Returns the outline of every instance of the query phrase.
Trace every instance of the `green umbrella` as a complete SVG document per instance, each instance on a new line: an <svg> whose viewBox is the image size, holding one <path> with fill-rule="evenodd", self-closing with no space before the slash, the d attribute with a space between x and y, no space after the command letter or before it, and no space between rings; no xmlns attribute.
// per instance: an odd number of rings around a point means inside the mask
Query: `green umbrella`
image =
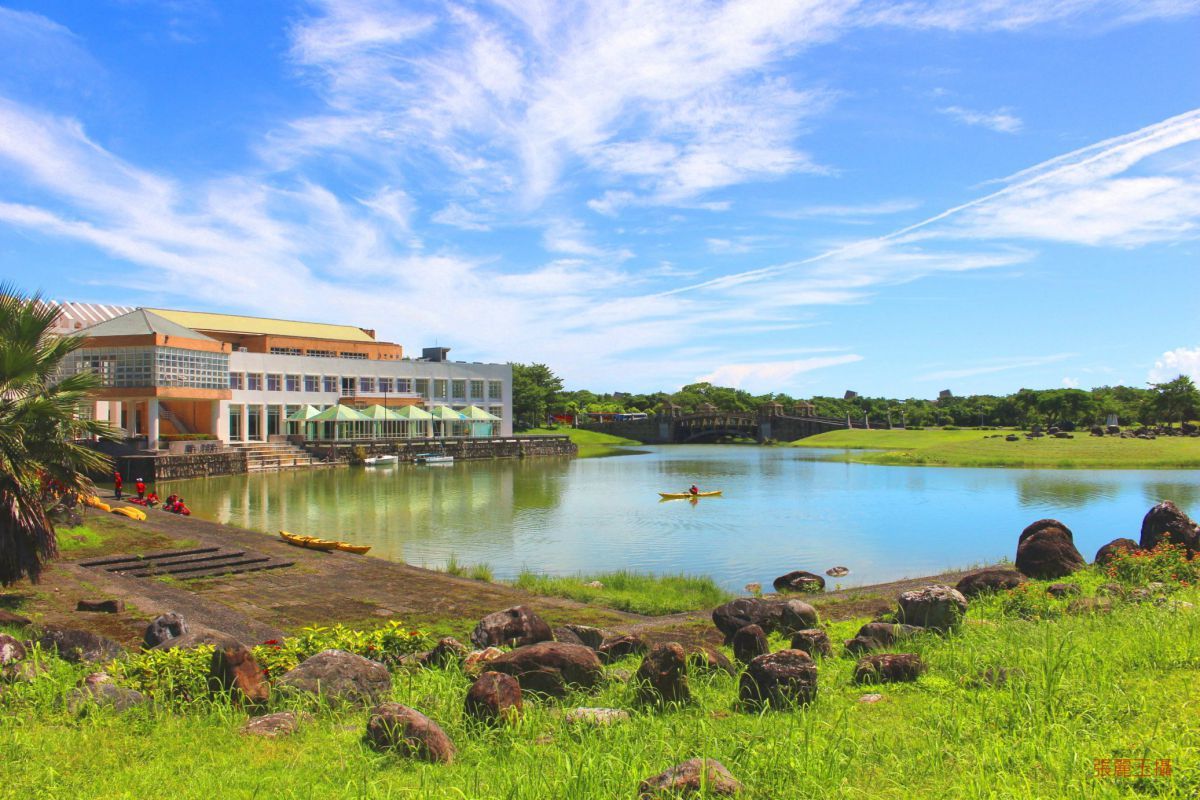
<svg viewBox="0 0 1200 800"><path fill-rule="evenodd" d="M489 422L500 421L501 418L494 415L482 409L475 406L469 406L461 412L466 419L473 421L480 421Z"/></svg>
<svg viewBox="0 0 1200 800"><path fill-rule="evenodd" d="M292 422L305 422L310 420L317 416L321 413L319 409L311 405L304 405L291 415L287 417L287 421Z"/></svg>
<svg viewBox="0 0 1200 800"><path fill-rule="evenodd" d="M311 422L330 423L334 432L333 439L346 438L341 435L347 424L370 422L371 418L348 406L338 404L328 408L309 420Z"/></svg>
<svg viewBox="0 0 1200 800"><path fill-rule="evenodd" d="M395 412L400 419L410 422L410 437L412 428L411 423L419 423L419 429L427 437L432 437L432 422L433 416L427 411L415 405L408 405L402 407Z"/></svg>

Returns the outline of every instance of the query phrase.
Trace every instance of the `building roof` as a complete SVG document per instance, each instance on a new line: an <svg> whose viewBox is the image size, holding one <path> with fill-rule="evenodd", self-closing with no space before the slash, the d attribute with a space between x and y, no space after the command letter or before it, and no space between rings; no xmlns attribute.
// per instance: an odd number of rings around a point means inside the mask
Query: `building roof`
<svg viewBox="0 0 1200 800"><path fill-rule="evenodd" d="M132 306L126 306L90 303L65 302L46 300L47 304L58 308L59 314L53 328L54 332L61 335L71 334L84 328L127 314L136 308Z"/></svg>
<svg viewBox="0 0 1200 800"><path fill-rule="evenodd" d="M280 336L368 343L375 343L375 339L362 329L354 326L283 320L226 314L158 309L147 310L186 327L214 332Z"/></svg>
<svg viewBox="0 0 1200 800"><path fill-rule="evenodd" d="M215 341L211 338L148 310L139 308L128 313L91 326L80 331L80 335L88 337L132 336L158 334L194 340Z"/></svg>

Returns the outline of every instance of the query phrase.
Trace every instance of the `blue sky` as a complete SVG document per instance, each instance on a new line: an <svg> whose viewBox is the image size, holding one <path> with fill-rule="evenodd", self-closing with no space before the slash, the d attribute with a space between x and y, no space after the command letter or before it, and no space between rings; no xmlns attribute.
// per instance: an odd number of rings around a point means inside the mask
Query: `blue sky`
<svg viewBox="0 0 1200 800"><path fill-rule="evenodd" d="M759 392L914 396L1124 383L1200 374L1197 278L1200 244L1200 0L913 0L909 2L473 2L130 0L0 0L0 277L60 299L178 307L360 324L413 350L439 342L463 360L545 361L573 388L644 391L706 380Z"/></svg>

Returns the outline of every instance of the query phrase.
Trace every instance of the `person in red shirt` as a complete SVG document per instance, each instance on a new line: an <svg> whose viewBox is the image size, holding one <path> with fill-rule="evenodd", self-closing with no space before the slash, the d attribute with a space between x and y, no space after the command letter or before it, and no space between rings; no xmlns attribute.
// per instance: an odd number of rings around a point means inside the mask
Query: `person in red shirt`
<svg viewBox="0 0 1200 800"><path fill-rule="evenodd" d="M158 496L154 491L150 491L145 501L147 506L153 507L159 504L160 500Z"/></svg>
<svg viewBox="0 0 1200 800"><path fill-rule="evenodd" d="M144 500L145 496L146 489L146 485L142 479L139 477L135 483L135 487L137 494L138 500Z"/></svg>
<svg viewBox="0 0 1200 800"><path fill-rule="evenodd" d="M115 496L118 500L122 499L122 488L123 484L122 477L119 471L114 471L113 477L115 492Z"/></svg>

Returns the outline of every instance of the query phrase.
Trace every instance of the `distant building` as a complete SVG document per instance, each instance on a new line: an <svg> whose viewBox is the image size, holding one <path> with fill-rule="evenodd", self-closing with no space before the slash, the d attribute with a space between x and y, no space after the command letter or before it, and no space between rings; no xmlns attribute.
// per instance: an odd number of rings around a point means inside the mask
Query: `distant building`
<svg viewBox="0 0 1200 800"><path fill-rule="evenodd" d="M953 399L953 396L951 390L948 389L939 391L938 398L939 403Z"/></svg>
<svg viewBox="0 0 1200 800"><path fill-rule="evenodd" d="M417 437L432 434L475 436L511 435L511 365L448 361L449 347L425 348L422 359L405 359L401 345L376 340L374 330L351 326L186 311L63 303L54 329L61 334L83 336L86 342L67 359L68 372L93 371L102 379L91 413L125 430L128 437L146 436L152 446L164 435L208 434L227 442L265 441L272 437L299 432L310 438L329 438L352 428L297 421L339 405L358 409L383 405L376 418L396 423L389 428ZM360 428L364 439L372 428L364 423Z"/></svg>
<svg viewBox="0 0 1200 800"><path fill-rule="evenodd" d="M852 400L858 398L858 393L854 391L850 390L846 390L844 396L844 400Z"/></svg>

